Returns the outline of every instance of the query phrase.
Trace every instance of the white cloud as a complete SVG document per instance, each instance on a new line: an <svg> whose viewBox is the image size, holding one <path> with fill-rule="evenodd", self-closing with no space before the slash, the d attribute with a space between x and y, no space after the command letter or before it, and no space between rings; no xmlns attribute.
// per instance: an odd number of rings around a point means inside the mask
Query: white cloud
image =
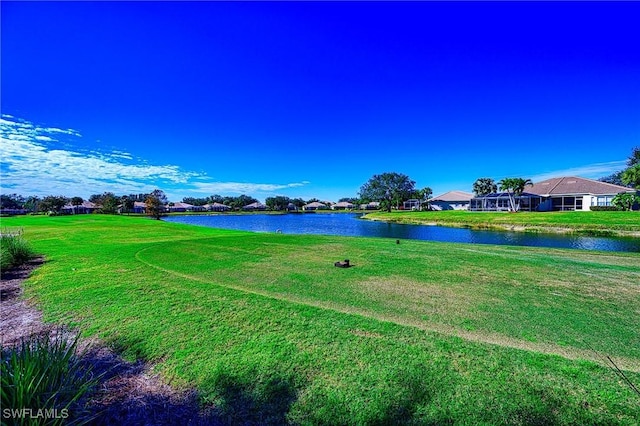
<svg viewBox="0 0 640 426"><path fill-rule="evenodd" d="M209 195L219 193L242 194L269 193L286 189L300 187L310 183L307 181L293 183L283 184L255 183L229 182L196 182L192 184L193 192Z"/></svg>
<svg viewBox="0 0 640 426"><path fill-rule="evenodd" d="M0 120L0 154L2 158L2 190L29 195L51 195L82 196L109 191L118 194L139 193L161 188L178 199L183 196L197 194L248 194L265 193L303 186L310 183L306 181L284 184L225 182L214 182L207 174L185 171L174 165L150 165L141 160L136 163L130 153L123 151L84 151L74 147L74 138L81 138L80 132L70 129L65 130L53 127L43 127L3 114ZM66 138L64 142L59 140L61 136Z"/></svg>
<svg viewBox="0 0 640 426"><path fill-rule="evenodd" d="M626 168L626 161L624 160L601 163L597 163L571 168L542 173L531 177L532 181L536 182L556 177L565 176L576 176L595 179L615 173Z"/></svg>

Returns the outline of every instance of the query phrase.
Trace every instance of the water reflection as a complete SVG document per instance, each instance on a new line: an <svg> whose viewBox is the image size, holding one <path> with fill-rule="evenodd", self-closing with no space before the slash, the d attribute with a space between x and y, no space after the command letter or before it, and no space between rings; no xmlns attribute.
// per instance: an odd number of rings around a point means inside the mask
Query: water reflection
<svg viewBox="0 0 640 426"><path fill-rule="evenodd" d="M291 234L313 234L426 240L432 241L465 243L511 245L610 251L640 252L640 238L616 238L573 236L568 235L479 230L422 225L409 225L361 220L356 214L287 214L285 215L207 215L173 216L165 218L166 221L228 229L244 230L258 232L281 232Z"/></svg>

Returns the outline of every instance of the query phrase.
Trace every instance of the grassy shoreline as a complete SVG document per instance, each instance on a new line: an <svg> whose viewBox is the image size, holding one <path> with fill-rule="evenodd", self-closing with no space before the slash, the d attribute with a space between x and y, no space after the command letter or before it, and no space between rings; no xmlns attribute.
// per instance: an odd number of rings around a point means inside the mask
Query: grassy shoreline
<svg viewBox="0 0 640 426"><path fill-rule="evenodd" d="M375 212L366 214L363 219L396 223L464 227L474 229L485 229L506 231L574 234L598 236L640 237L640 213L636 212L521 212L514 214L500 212L436 211L419 212L407 211L389 212Z"/></svg>
<svg viewBox="0 0 640 426"><path fill-rule="evenodd" d="M253 233L205 228L132 217L80 215L73 217L24 217L3 219L3 227L22 227L34 250L45 255L48 261L25 283L26 296L37 303L49 321L75 322L131 359L140 359L155 365L155 371L175 386L197 388L202 405L215 407L230 423L258 421L265 424L398 424L632 424L640 415L639 399L601 359L609 354L635 384L640 382L640 296L636 288L640 275L639 254L407 241L397 246L395 240ZM348 269L334 268L333 261L349 258L355 266Z"/></svg>

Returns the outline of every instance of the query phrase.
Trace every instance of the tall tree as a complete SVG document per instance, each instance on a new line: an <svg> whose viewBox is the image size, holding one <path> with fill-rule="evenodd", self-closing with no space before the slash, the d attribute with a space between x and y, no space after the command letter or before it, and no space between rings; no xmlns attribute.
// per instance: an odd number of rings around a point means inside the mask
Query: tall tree
<svg viewBox="0 0 640 426"><path fill-rule="evenodd" d="M219 195L215 194L208 197L207 198L207 202L210 204L217 203L221 204L225 204L225 198Z"/></svg>
<svg viewBox="0 0 640 426"><path fill-rule="evenodd" d="M164 192L160 189L156 189L147 196L145 201L146 211L147 215L156 219L159 220L163 213L165 209L164 207L167 203L167 198Z"/></svg>
<svg viewBox="0 0 640 426"><path fill-rule="evenodd" d="M473 191L476 196L479 197L485 196L489 194L497 191L497 186L495 182L492 178L479 178L474 182L473 187Z"/></svg>
<svg viewBox="0 0 640 426"><path fill-rule="evenodd" d="M76 196L71 198L70 204L74 207L73 212L75 215L77 212L77 210L78 206L82 205L84 201L82 197L80 197Z"/></svg>
<svg viewBox="0 0 640 426"><path fill-rule="evenodd" d="M352 197L343 197L338 200L338 202L347 202L356 205L360 204L360 200L358 198Z"/></svg>
<svg viewBox="0 0 640 426"><path fill-rule="evenodd" d="M599 181L616 185L622 186L626 186L622 180L622 171L619 171L612 174L598 179Z"/></svg>
<svg viewBox="0 0 640 426"><path fill-rule="evenodd" d="M118 207L120 203L120 199L112 192L106 192L101 195L102 213L113 214L117 213Z"/></svg>
<svg viewBox="0 0 640 426"><path fill-rule="evenodd" d="M39 211L39 206L41 201L39 197L37 196L30 196L25 200L24 207L25 209L35 213Z"/></svg>
<svg viewBox="0 0 640 426"><path fill-rule="evenodd" d="M190 204L196 206L202 206L208 203L208 198L185 197L182 200L183 203Z"/></svg>
<svg viewBox="0 0 640 426"><path fill-rule="evenodd" d="M296 207L296 208L300 209L306 204L308 204L301 198L295 198L291 200L291 203L295 205Z"/></svg>
<svg viewBox="0 0 640 426"><path fill-rule="evenodd" d="M265 201L265 205L271 210L277 211L281 211L286 210L288 205L291 201L290 197L282 196L277 196L273 197L267 197Z"/></svg>
<svg viewBox="0 0 640 426"><path fill-rule="evenodd" d="M640 189L640 172L638 168L640 165L640 147L634 147L630 155L627 160L627 168L623 170L614 173L608 176L603 177L599 179L600 181L622 186L625 186Z"/></svg>
<svg viewBox="0 0 640 426"><path fill-rule="evenodd" d="M55 214L59 214L61 210L68 202L68 198L63 196L45 196L40 203L39 208L43 211Z"/></svg>
<svg viewBox="0 0 640 426"><path fill-rule="evenodd" d="M123 195L121 198L121 212L124 213L129 213L134 209L135 205L135 196L132 197L132 195L126 196L128 195Z"/></svg>
<svg viewBox="0 0 640 426"><path fill-rule="evenodd" d="M506 191L509 197L510 205L510 210L513 212L518 212L520 205L516 202L515 198L520 196L524 192L525 186L534 184L530 179L516 178L505 178L498 182L499 188L502 191Z"/></svg>
<svg viewBox="0 0 640 426"><path fill-rule="evenodd" d="M0 208L5 209L19 209L23 208L25 201L26 201L23 196L13 193L15 194L0 195Z"/></svg>
<svg viewBox="0 0 640 426"><path fill-rule="evenodd" d="M640 164L640 147L634 147L631 155L628 159L627 162L627 166L630 167Z"/></svg>
<svg viewBox="0 0 640 426"><path fill-rule="evenodd" d="M397 208L399 203L409 198L415 189L415 181L413 181L406 175L394 172L388 172L373 176L360 188L359 197L366 201L379 201L384 208L390 213L391 207L395 203Z"/></svg>
<svg viewBox="0 0 640 426"><path fill-rule="evenodd" d="M640 190L640 163L636 163L628 168L622 172L621 179L624 184L634 188Z"/></svg>

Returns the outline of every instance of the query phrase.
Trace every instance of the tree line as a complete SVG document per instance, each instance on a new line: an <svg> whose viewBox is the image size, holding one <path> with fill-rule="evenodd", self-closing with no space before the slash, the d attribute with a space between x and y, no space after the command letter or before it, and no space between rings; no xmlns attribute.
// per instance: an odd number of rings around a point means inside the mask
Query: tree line
<svg viewBox="0 0 640 426"><path fill-rule="evenodd" d="M430 187L416 188L414 181L404 174L395 172L387 172L374 175L361 186L357 197L340 198L339 202L348 202L357 205L380 202L380 208L390 212L392 208L400 209L401 204L410 199L420 200L420 205L429 208L428 201L433 194ZM135 202L144 202L147 210L153 216L158 217L168 203L166 196L162 190L157 189L149 193L143 193L118 196L111 192L91 195L87 200L99 206L102 213L133 212ZM86 201L81 197L70 197L49 195L42 198L35 196L24 197L17 194L0 195L0 209L22 209L34 212L48 212L59 213L65 205L70 204L76 208ZM525 187L532 184L531 180L519 177L506 178L496 182L491 178L483 177L477 179L473 184L473 192L478 198L501 190L508 194L511 211L518 211L519 207L517 199L524 191ZM627 168L599 180L601 181L628 187L640 190L640 147L635 147L627 161ZM256 198L247 195L233 196L223 196L215 194L205 198L184 197L181 202L197 206L216 203L225 205L234 210L241 210L244 206L259 202ZM316 198L308 200L283 196L266 197L265 204L268 209L275 211L289 210L291 206L300 209L305 205L320 200ZM619 194L613 201L613 205L630 210L634 203L640 203L640 197L636 194Z"/></svg>

